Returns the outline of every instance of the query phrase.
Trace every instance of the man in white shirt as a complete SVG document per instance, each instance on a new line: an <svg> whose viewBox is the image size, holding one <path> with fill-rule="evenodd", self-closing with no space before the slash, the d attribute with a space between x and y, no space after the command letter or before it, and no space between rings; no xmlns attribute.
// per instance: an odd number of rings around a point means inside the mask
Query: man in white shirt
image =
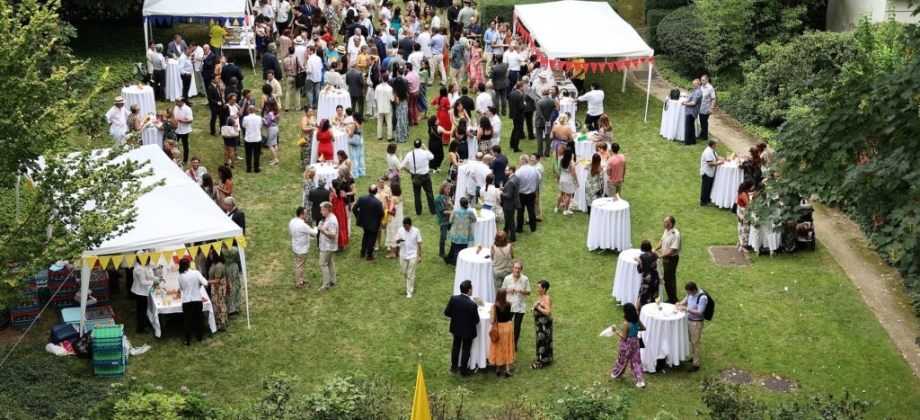
<svg viewBox="0 0 920 420"><path fill-rule="evenodd" d="M182 143L183 153L182 165L184 166L188 161L189 155L189 135L192 130L193 116L193 112L190 106L184 101L184 97L180 97L176 98L176 105L173 110L174 116L178 122L178 126L175 131L177 136L177 141Z"/></svg>
<svg viewBox="0 0 920 420"><path fill-rule="evenodd" d="M437 13L432 16L431 24L431 28L433 29L435 28L440 29L441 27L441 20Z"/></svg>
<svg viewBox="0 0 920 420"><path fill-rule="evenodd" d="M276 15L276 24L279 34L284 33L284 30L288 28L288 21L290 17L292 9L290 2L287 0L283 0L278 3Z"/></svg>
<svg viewBox="0 0 920 420"><path fill-rule="evenodd" d="M307 210L302 207L298 207L295 212L295 216L289 223L289 229L292 239L292 247L294 255L295 270L294 273L296 285L299 290L305 290L309 285L303 278L302 274L304 270L311 237L318 235L318 230L307 223Z"/></svg>
<svg viewBox="0 0 920 420"><path fill-rule="evenodd" d="M489 118L493 131L492 146L500 146L500 138L501 134L502 124L500 117L499 117L497 108L493 105L488 107L485 115Z"/></svg>
<svg viewBox="0 0 920 420"><path fill-rule="evenodd" d="M429 27L426 25L422 31L417 35L416 39L416 43L420 46L423 57L426 61L430 60L431 54L431 49L430 45L431 39L431 33Z"/></svg>
<svg viewBox="0 0 920 420"><path fill-rule="evenodd" d="M396 233L396 243L400 246L399 257L399 263L402 274L406 276L406 284L407 298L411 298L414 294L415 274L416 265L422 261L422 249L421 247L422 239L420 231L417 227L412 226L412 219L407 217L402 221L403 225Z"/></svg>
<svg viewBox="0 0 920 420"><path fill-rule="evenodd" d="M401 168L407 170L413 177L412 183L414 195L415 209L417 215L421 215L422 211L422 203L420 199L420 190L424 189L427 197L428 205L431 214L435 214L435 207L433 191L429 171L429 161L434 159L433 154L425 147L420 139L414 140L414 149L405 156Z"/></svg>
<svg viewBox="0 0 920 420"><path fill-rule="evenodd" d="M204 81L201 73L203 61L205 56L204 48L193 41L190 48L193 49L191 60L193 64L194 71L198 81L202 84L200 87L201 91L206 91L206 81Z"/></svg>
<svg viewBox="0 0 920 420"><path fill-rule="evenodd" d="M484 154L481 152L477 152L474 159L468 160L466 164L470 167L469 172L470 182L467 183L467 190L464 195L474 204L478 203L478 199L481 191L485 188L486 182L486 177L492 172L488 164L483 162Z"/></svg>
<svg viewBox="0 0 920 420"><path fill-rule="evenodd" d="M246 169L247 174L253 171L253 165L256 173L260 173L261 137L261 132L262 120L256 110L255 106L251 105L248 108L248 115L242 119L241 127L245 132L244 140Z"/></svg>
<svg viewBox="0 0 920 420"><path fill-rule="evenodd" d="M712 138L708 143L709 147L704 150L701 156L700 170L701 180L701 185L700 206L708 206L711 202L711 194L717 167L725 163L724 159L718 156L717 150L718 146L718 141Z"/></svg>
<svg viewBox="0 0 920 420"><path fill-rule="evenodd" d="M150 75L150 84L154 91L156 100L164 100L165 84L165 75L166 61L162 53L162 45L159 45L154 42L150 42L150 47L147 52L147 61L148 71Z"/></svg>
<svg viewBox="0 0 920 420"><path fill-rule="evenodd" d="M408 62L412 64L412 68L417 71L417 70L421 69L421 62L425 59L425 55L422 51L422 44L416 42L413 46L413 51L408 57Z"/></svg>
<svg viewBox="0 0 920 420"><path fill-rule="evenodd" d="M597 122L603 113L603 103L605 95L601 89L599 83L595 81L591 85L592 90L577 98L578 101L583 102L587 102L588 108L586 114L585 123L588 130L595 131L598 129Z"/></svg>
<svg viewBox="0 0 920 420"><path fill-rule="evenodd" d="M359 27L355 32L354 36L350 37L346 45L347 50L348 54L348 61L349 67L355 66L359 54L362 46L367 46L367 42L362 34L362 31Z"/></svg>
<svg viewBox="0 0 920 420"><path fill-rule="evenodd" d="M319 263L323 277L323 284L319 291L326 291L336 284L336 269L333 258L333 254L338 250L337 238L340 227L335 216L332 211L332 206L330 202L326 201L320 204L320 209L322 217L318 225L318 229L320 234L319 245Z"/></svg>
<svg viewBox="0 0 920 420"><path fill-rule="evenodd" d="M395 141L393 136L392 111L392 102L394 97L392 88L388 82L388 75L382 75L380 84L375 88L374 97L378 113L377 122L377 141L382 140L382 123L387 127L387 139L390 141Z"/></svg>
<svg viewBox="0 0 920 420"><path fill-rule="evenodd" d="M308 57L306 61L307 80L305 82L305 89L307 93L307 98L312 107L315 111L318 105L318 101L321 89L323 70L324 69L322 59L315 52L315 47L308 47L306 51Z"/></svg>
<svg viewBox="0 0 920 420"><path fill-rule="evenodd" d="M121 96L117 96L112 107L107 112L105 116L107 121L110 125L109 133L115 140L117 145L121 145L125 142L125 138L128 130L127 124L128 110L124 107L125 101Z"/></svg>
<svg viewBox="0 0 920 420"><path fill-rule="evenodd" d="M480 82L477 87L479 93L477 94L476 101L476 107L477 117L481 117L486 115L488 110L488 106L493 106L493 102L490 94L486 91L486 87L485 83Z"/></svg>
<svg viewBox="0 0 920 420"><path fill-rule="evenodd" d="M195 71L190 58L193 50L189 49L182 54L180 54L178 61L178 68L182 85L182 96L185 103L189 106L192 106L188 98L191 85L192 77Z"/></svg>
<svg viewBox="0 0 920 420"><path fill-rule="evenodd" d="M521 46L515 46L503 55L503 62L508 64L508 72L509 84L512 88L516 85L521 67L524 58L520 53Z"/></svg>

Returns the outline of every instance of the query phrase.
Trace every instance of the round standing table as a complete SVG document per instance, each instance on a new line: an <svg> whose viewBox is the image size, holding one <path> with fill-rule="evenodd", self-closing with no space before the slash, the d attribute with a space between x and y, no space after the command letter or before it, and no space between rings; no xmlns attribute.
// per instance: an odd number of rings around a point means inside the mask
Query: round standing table
<svg viewBox="0 0 920 420"><path fill-rule="evenodd" d="M454 202L455 206L460 206L460 198L465 196L467 187L470 181L470 173L472 169L472 166L464 163L458 167L457 178L454 189Z"/></svg>
<svg viewBox="0 0 920 420"><path fill-rule="evenodd" d="M495 290L493 279L492 264L489 249L485 247L478 253L475 247L463 249L458 255L455 273L454 290L454 294L460 294L460 283L465 280L470 280L473 286L472 297L478 297L487 302L494 302L495 298Z"/></svg>
<svg viewBox="0 0 920 420"><path fill-rule="evenodd" d="M338 173L337 166L333 164L329 163L317 163L310 166L316 169L316 176L324 178L326 180L327 188L332 190L331 185L333 180L338 179Z"/></svg>
<svg viewBox="0 0 920 420"><path fill-rule="evenodd" d="M577 101L574 99L564 97L559 100L560 102L560 116L566 113L570 114L571 119L575 118L577 110Z"/></svg>
<svg viewBox="0 0 920 420"><path fill-rule="evenodd" d="M631 248L631 230L630 207L629 203L621 199L608 198L595 199L592 203L592 210L589 221L587 244L588 250L603 249L614 249L623 251Z"/></svg>
<svg viewBox="0 0 920 420"><path fill-rule="evenodd" d="M336 108L339 104L344 108L351 107L351 99L347 91L336 89L331 89L322 91L318 100L317 121L321 121L324 119L332 120L336 113Z"/></svg>
<svg viewBox="0 0 920 420"><path fill-rule="evenodd" d="M347 132L332 127L334 153L336 153L336 155L332 161L338 162L337 152L341 150L348 154L349 149ZM310 159L311 164L316 163L318 154L318 142L316 133L314 133L312 141L312 147Z"/></svg>
<svg viewBox="0 0 920 420"><path fill-rule="evenodd" d="M684 141L685 135L685 119L684 106L680 103L686 99L682 97L678 100L666 99L663 109L659 134L667 140L678 141Z"/></svg>
<svg viewBox="0 0 920 420"><path fill-rule="evenodd" d="M593 198L587 198L587 180L590 169L590 161L582 161L575 165L578 184L576 189L575 198L579 210L583 212L587 212L588 202L593 200ZM601 174L604 180L604 192L606 195L607 189L607 178L605 174ZM605 165L602 165L601 169L602 173L605 169Z"/></svg>
<svg viewBox="0 0 920 420"><path fill-rule="evenodd" d="M474 240L469 243L469 246L474 247L478 244L481 245L484 250L489 250L494 241L497 231L494 212L490 210L476 210L477 219L473 226Z"/></svg>
<svg viewBox="0 0 920 420"><path fill-rule="evenodd" d="M470 358L468 368L472 370L479 369L485 369L488 365L488 358L491 344L491 340L489 334L492 325L491 320L491 310L493 303L483 301L484 305L479 307L478 310L480 321L477 327L477 337L472 341L470 353Z"/></svg>
<svg viewBox="0 0 920 420"><path fill-rule="evenodd" d="M122 89L121 94L125 101L125 105L128 109L135 104L140 106L140 114L143 119L149 115L153 121L156 118L156 107L153 89L149 86L145 86L141 88L136 85L132 85ZM155 144L162 147L163 134L155 127L152 124L141 132L142 145Z"/></svg>
<svg viewBox="0 0 920 420"><path fill-rule="evenodd" d="M641 250L637 249L629 249L620 253L618 259L613 282L612 295L621 305L627 303L635 303L641 286L642 277L638 270L638 264L637 260L641 254Z"/></svg>
<svg viewBox="0 0 920 420"><path fill-rule="evenodd" d="M647 329L638 333L643 340L646 347L640 351L643 368L646 372L655 372L657 359L665 359L669 366L678 366L683 359L690 353L691 349L689 338L688 323L685 312L677 311L675 305L666 303L656 304L646 304L641 308L640 319Z"/></svg>
<svg viewBox="0 0 920 420"><path fill-rule="evenodd" d="M717 207L730 209L736 202L738 189L743 180L743 172L736 161L729 161L722 165L717 167L710 198Z"/></svg>
<svg viewBox="0 0 920 420"><path fill-rule="evenodd" d="M167 62L166 75L166 96L170 101L174 101L176 97L182 96L182 83L179 72L178 61L174 59L169 59ZM189 92L189 97L198 96L195 77L195 73L193 71L191 78Z"/></svg>
<svg viewBox="0 0 920 420"><path fill-rule="evenodd" d="M598 144L593 141L585 139L587 140L577 141L575 143L575 151L577 159L585 159L590 162L593 156L596 152L596 145Z"/></svg>

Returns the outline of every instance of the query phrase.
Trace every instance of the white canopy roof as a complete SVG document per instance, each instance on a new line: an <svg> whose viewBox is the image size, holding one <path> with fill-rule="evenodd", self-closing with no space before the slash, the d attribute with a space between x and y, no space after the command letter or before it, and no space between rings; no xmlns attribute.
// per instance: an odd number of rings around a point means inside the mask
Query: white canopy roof
<svg viewBox="0 0 920 420"><path fill-rule="evenodd" d="M645 42L639 34L613 10L607 2L567 1L519 5L514 7L517 18L526 28L539 45L542 52L551 59L580 57L584 58L599 57L633 57L652 56L655 52Z"/></svg>
<svg viewBox="0 0 920 420"><path fill-rule="evenodd" d="M143 16L177 16L181 17L228 18L241 18L245 16L247 7L246 0L145 0L143 8Z"/></svg>
<svg viewBox="0 0 920 420"><path fill-rule="evenodd" d="M141 249L167 247L179 244L223 239L242 235L242 229L225 214L209 197L202 188L165 155L157 145L148 145L131 150L118 158L115 162L127 159L143 162L149 160L153 171L152 175L140 180L145 187L163 179L165 183L140 197L135 204L137 211L137 217L130 232L106 241L94 249L85 251L84 255L102 255L132 252Z"/></svg>

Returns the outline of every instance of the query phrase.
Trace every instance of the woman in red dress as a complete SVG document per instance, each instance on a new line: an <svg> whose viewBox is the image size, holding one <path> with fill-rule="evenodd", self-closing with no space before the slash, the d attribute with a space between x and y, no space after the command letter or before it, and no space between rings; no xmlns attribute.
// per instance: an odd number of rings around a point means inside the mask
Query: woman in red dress
<svg viewBox="0 0 920 420"><path fill-rule="evenodd" d="M440 89L439 94L430 104L437 107L437 113L438 125L443 128L446 132L441 135L443 144L448 144L450 140L451 121L449 113L450 107L450 102L448 98L448 92L446 87L442 86Z"/></svg>
<svg viewBox="0 0 920 420"><path fill-rule="evenodd" d="M317 138L317 161L331 161L335 159L334 143L333 134L330 128L330 123L327 119L323 119L319 125L319 129L316 134Z"/></svg>
<svg viewBox="0 0 920 420"><path fill-rule="evenodd" d="M346 194L347 192L339 179L332 180L332 191L330 191L330 201L332 205L332 211L339 225L339 231L337 241L339 251L344 251L349 242L349 227L348 214L346 206Z"/></svg>

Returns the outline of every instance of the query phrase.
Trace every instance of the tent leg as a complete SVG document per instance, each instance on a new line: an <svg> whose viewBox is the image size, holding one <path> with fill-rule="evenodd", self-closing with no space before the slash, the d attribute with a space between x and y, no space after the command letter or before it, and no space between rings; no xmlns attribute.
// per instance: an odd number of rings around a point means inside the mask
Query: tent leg
<svg viewBox="0 0 920 420"><path fill-rule="evenodd" d="M258 74L257 73L255 66L255 54L254 49L249 49L248 51L250 56L254 74Z"/></svg>
<svg viewBox="0 0 920 420"><path fill-rule="evenodd" d="M622 83L621 92L625 93L626 87L626 81L628 73L628 67L624 66L623 78Z"/></svg>
<svg viewBox="0 0 920 420"><path fill-rule="evenodd" d="M86 315L85 317L87 303L89 292L90 272L92 268L86 260L81 255L81 278L80 295L81 299L80 306L80 326L79 331L82 338L86 327Z"/></svg>
<svg viewBox="0 0 920 420"><path fill-rule="evenodd" d="M145 16L143 24L145 39L145 44L144 46L145 50L149 49L149 42L148 23L147 19Z"/></svg>
<svg viewBox="0 0 920 420"><path fill-rule="evenodd" d="M246 309L247 329L251 329L250 314L250 309L248 293L248 275L245 252L244 248L240 246L240 256L242 268L243 281L244 293L244 298L246 302Z"/></svg>
<svg viewBox="0 0 920 420"><path fill-rule="evenodd" d="M646 102L644 122L647 122L648 109L649 105L650 90L652 74L652 70L653 64L649 62L648 65L649 65L647 85L647 97Z"/></svg>

